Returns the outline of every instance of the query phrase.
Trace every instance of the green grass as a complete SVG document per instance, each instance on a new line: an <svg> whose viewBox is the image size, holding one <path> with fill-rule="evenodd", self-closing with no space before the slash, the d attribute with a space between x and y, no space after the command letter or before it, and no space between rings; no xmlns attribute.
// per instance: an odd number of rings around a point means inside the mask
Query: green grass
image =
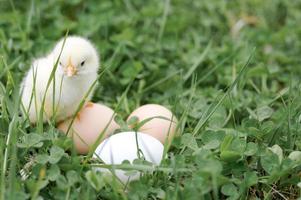
<svg viewBox="0 0 301 200"><path fill-rule="evenodd" d="M179 199L298 199L301 193L301 154L301 128L301 66L301 25L301 1L268 0L226 1L167 0L141 1L122 0L88 1L79 0L65 1L17 1L0 0L0 199ZM107 69L100 78L100 83L93 98L93 102L100 102L117 110L120 120L124 120L136 107L148 103L158 103L171 109L180 121L181 136L173 141L162 164L155 170L146 163L126 164L118 167L130 170L137 169L148 173L139 180L125 186L91 171L91 166L96 164L87 157L75 155L71 141L58 132L53 123L37 127L30 125L26 119L20 115L19 85L32 60L49 52L57 40L63 37L68 32L90 38L97 47L101 57L102 69ZM29 176L23 181L20 172L23 168Z"/></svg>

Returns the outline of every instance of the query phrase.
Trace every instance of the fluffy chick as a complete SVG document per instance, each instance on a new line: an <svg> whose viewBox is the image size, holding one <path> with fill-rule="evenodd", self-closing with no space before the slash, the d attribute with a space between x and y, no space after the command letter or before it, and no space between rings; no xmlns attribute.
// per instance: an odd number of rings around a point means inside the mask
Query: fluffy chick
<svg viewBox="0 0 301 200"><path fill-rule="evenodd" d="M44 96L45 96L45 100L43 108L44 114L43 120L44 122L53 117L54 117L56 121L60 121L68 117L73 116L81 102L97 78L97 73L99 66L99 59L97 51L91 43L86 39L76 36L70 36L66 38L64 45L64 39L60 40L55 46L51 53L45 57L35 60L22 82L22 102L31 123L37 122L40 110L41 110ZM57 61L59 61L50 85L47 91L46 90L48 81ZM91 99L94 90L93 88L86 101Z"/></svg>

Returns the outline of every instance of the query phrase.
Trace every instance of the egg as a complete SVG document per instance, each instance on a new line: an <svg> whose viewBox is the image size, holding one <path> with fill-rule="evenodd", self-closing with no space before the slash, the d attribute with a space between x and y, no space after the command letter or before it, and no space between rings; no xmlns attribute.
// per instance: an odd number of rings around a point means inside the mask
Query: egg
<svg viewBox="0 0 301 200"><path fill-rule="evenodd" d="M89 152L89 148L95 143L102 133L104 131L102 138L99 143L109 135L113 133L115 130L120 128L118 124L114 120L114 111L110 108L104 105L93 103L89 103L84 107L82 109L78 115L75 119L68 134L68 136L73 138L75 148L79 154L86 154ZM58 125L58 129L65 133L66 133L70 124L72 120L70 118Z"/></svg>
<svg viewBox="0 0 301 200"><path fill-rule="evenodd" d="M156 138L157 139L164 145L165 141L171 142L171 141L174 136L176 132L177 126L177 120L176 118L171 111L163 106L154 104L148 104L138 108L131 113L127 120L129 121L133 116L137 117L139 122L138 123L146 119L149 119L153 117L158 117L152 119L144 124L143 125L143 126L139 128L139 131L150 135ZM160 117L164 117L165 119L161 118L157 118Z"/></svg>
<svg viewBox="0 0 301 200"><path fill-rule="evenodd" d="M155 165L159 165L162 159L164 147L160 141L150 135L138 132L130 132L122 132L111 136L103 141L97 148L93 156L95 158L100 158L104 163L109 164L122 164L123 161L127 160L131 163L138 158L138 148L141 150L143 158L148 161ZM141 174L138 172L129 176L126 171L119 169L112 171L123 184L129 181L137 180ZM112 173L108 169L100 168L96 168L95 169L103 172Z"/></svg>

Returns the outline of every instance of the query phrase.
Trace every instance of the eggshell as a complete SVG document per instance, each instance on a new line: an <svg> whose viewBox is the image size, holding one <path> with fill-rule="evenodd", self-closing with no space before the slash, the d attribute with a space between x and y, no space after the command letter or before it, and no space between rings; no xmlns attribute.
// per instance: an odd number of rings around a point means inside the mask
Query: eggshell
<svg viewBox="0 0 301 200"><path fill-rule="evenodd" d="M122 133L115 134L104 140L97 148L93 157L96 158L100 158L104 163L109 164L122 164L123 160L127 160L132 163L136 159L138 158L138 147L142 152L145 160L149 161L156 165L159 165L162 159L164 147L158 140L151 136L143 133L137 132L120 132ZM118 169L114 170L115 175L119 178L121 182L126 183L127 181L131 181L139 179L140 173L136 173L131 175L127 175L125 171ZM95 169L103 172L107 172L112 173L109 170L101 168L97 168Z"/></svg>
<svg viewBox="0 0 301 200"><path fill-rule="evenodd" d="M133 111L128 118L128 121L131 117L135 116L138 117L139 122L154 117L163 117L167 119L158 118L154 118L147 122L141 127L140 126L139 131L150 135L161 141L162 144L164 144L168 136L168 140L170 143L176 132L177 122L176 116L175 118L170 110L160 105L152 104L148 104L143 106L142 106Z"/></svg>
<svg viewBox="0 0 301 200"><path fill-rule="evenodd" d="M114 111L110 108L106 106L100 104L92 103L88 103L79 113L75 119L71 128L67 136L73 137L74 144L76 149L78 153L82 154L86 154L89 152L89 148L95 143L97 139L102 133L106 129L106 130L103 134L102 139L99 143L109 135L113 133L116 129L120 128L118 124L113 120ZM66 133L71 122L71 118L59 124L58 129ZM107 125L107 130L106 127Z"/></svg>

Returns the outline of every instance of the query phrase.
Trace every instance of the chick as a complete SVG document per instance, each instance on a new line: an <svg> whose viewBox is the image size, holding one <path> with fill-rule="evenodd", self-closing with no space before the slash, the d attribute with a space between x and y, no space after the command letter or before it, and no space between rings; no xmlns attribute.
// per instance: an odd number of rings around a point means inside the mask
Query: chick
<svg viewBox="0 0 301 200"><path fill-rule="evenodd" d="M65 44L63 39L59 41L48 56L35 60L24 78L21 86L22 96L21 100L31 123L37 122L41 107L44 113L43 118L44 122L54 117L57 122L74 115L80 103L91 88L92 89L85 101L87 102L91 99L94 89L92 87L97 78L97 73L99 66L99 59L97 51L88 40L77 36L70 36L65 39ZM58 64L48 89L47 90L47 85L57 60ZM45 98L44 105L43 103L44 97Z"/></svg>

